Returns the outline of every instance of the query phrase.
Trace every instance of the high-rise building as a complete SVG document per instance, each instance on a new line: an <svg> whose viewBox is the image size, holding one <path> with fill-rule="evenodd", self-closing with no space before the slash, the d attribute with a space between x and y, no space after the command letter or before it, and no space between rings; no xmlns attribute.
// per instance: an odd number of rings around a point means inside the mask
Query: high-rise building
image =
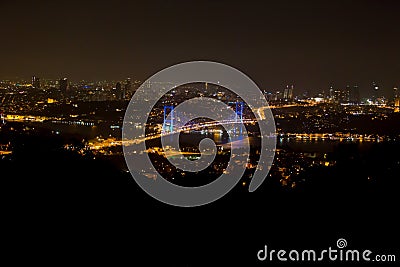
<svg viewBox="0 0 400 267"><path fill-rule="evenodd" d="M132 85L131 80L130 78L127 78L125 82L123 93L123 98L124 100L126 96L131 90Z"/></svg>
<svg viewBox="0 0 400 267"><path fill-rule="evenodd" d="M117 82L116 84L115 91L116 89L115 93L116 97L118 100L122 100L123 98L123 93L122 86L120 82Z"/></svg>
<svg viewBox="0 0 400 267"><path fill-rule="evenodd" d="M68 89L68 80L67 78L63 78L59 80L59 90L62 92L60 93L66 94Z"/></svg>
<svg viewBox="0 0 400 267"><path fill-rule="evenodd" d="M378 97L379 85L378 87L377 83L373 82L372 86L373 88L373 92L372 101L375 102L376 102L376 101Z"/></svg>
<svg viewBox="0 0 400 267"><path fill-rule="evenodd" d="M329 87L329 96L332 100L334 97L334 89L332 85Z"/></svg>
<svg viewBox="0 0 400 267"><path fill-rule="evenodd" d="M393 99L394 105L394 112L400 112L400 94L397 86L394 86L393 89L393 93L394 101Z"/></svg>
<svg viewBox="0 0 400 267"><path fill-rule="evenodd" d="M293 100L294 96L293 94L294 90L294 85L291 85L289 89L288 96L289 99L292 100Z"/></svg>
<svg viewBox="0 0 400 267"><path fill-rule="evenodd" d="M350 94L351 92L350 85L346 85L346 87L344 91L343 92L342 102L345 103L351 102L350 101Z"/></svg>
<svg viewBox="0 0 400 267"><path fill-rule="evenodd" d="M393 88L393 94L394 98L398 98L399 97L399 93L398 88L399 87L395 86Z"/></svg>
<svg viewBox="0 0 400 267"><path fill-rule="evenodd" d="M32 81L31 83L33 88L38 89L40 88L40 78L36 76L32 76Z"/></svg>
<svg viewBox="0 0 400 267"><path fill-rule="evenodd" d="M283 97L286 100L292 100L293 98L293 93L294 87L292 84L290 87L288 84L284 90Z"/></svg>
<svg viewBox="0 0 400 267"><path fill-rule="evenodd" d="M336 103L338 104L343 102L343 91L338 89L335 89L333 92L332 100Z"/></svg>
<svg viewBox="0 0 400 267"><path fill-rule="evenodd" d="M276 91L275 94L275 100L279 101L283 99L284 95L285 94L280 91Z"/></svg>
<svg viewBox="0 0 400 267"><path fill-rule="evenodd" d="M288 99L289 89L289 85L286 85L286 88L284 90L283 97L284 99Z"/></svg>
<svg viewBox="0 0 400 267"><path fill-rule="evenodd" d="M379 90L379 86L374 82L373 83L373 88L374 92L377 92Z"/></svg>
<svg viewBox="0 0 400 267"><path fill-rule="evenodd" d="M350 102L354 104L359 104L360 102L360 96L359 89L358 85L354 85L351 89L350 94Z"/></svg>
<svg viewBox="0 0 400 267"><path fill-rule="evenodd" d="M396 113L400 111L400 97L398 97L394 99L394 112L396 112Z"/></svg>

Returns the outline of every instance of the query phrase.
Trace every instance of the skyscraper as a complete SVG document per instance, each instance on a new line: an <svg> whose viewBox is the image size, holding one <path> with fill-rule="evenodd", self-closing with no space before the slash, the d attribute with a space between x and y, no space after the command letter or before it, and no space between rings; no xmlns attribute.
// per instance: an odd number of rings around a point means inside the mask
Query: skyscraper
<svg viewBox="0 0 400 267"><path fill-rule="evenodd" d="M360 102L360 98L359 89L358 85L354 85L351 90L350 93L350 102L354 104L359 104Z"/></svg>
<svg viewBox="0 0 400 267"><path fill-rule="evenodd" d="M394 98L398 98L399 97L399 93L398 88L399 87L395 86L393 88L393 96Z"/></svg>
<svg viewBox="0 0 400 267"><path fill-rule="evenodd" d="M125 82L123 93L123 98L124 100L126 96L131 90L132 85L131 80L130 78L127 78Z"/></svg>
<svg viewBox="0 0 400 267"><path fill-rule="evenodd" d="M377 101L378 95L379 87L374 81L372 85L373 87L373 92L372 101L375 103Z"/></svg>
<svg viewBox="0 0 400 267"><path fill-rule="evenodd" d="M293 93L294 87L292 84L290 87L288 84L284 90L283 97L286 100L292 100L293 98Z"/></svg>
<svg viewBox="0 0 400 267"><path fill-rule="evenodd" d="M338 89L335 89L333 92L333 96L332 98L333 102L338 104L343 102L343 91Z"/></svg>
<svg viewBox="0 0 400 267"><path fill-rule="evenodd" d="M396 112L396 113L400 111L400 97L398 97L394 99L394 112Z"/></svg>
<svg viewBox="0 0 400 267"><path fill-rule="evenodd" d="M66 94L68 89L68 80L67 78L63 78L59 80L59 88L61 92L61 93Z"/></svg>
<svg viewBox="0 0 400 267"><path fill-rule="evenodd" d="M116 97L118 100L122 100L123 99L123 95L122 86L120 82L117 82L116 84L115 91L116 89L115 93Z"/></svg>
<svg viewBox="0 0 400 267"><path fill-rule="evenodd" d="M398 87L396 86L393 87L394 101L393 99L394 103L394 112L400 112L400 97L398 89Z"/></svg>
<svg viewBox="0 0 400 267"><path fill-rule="evenodd" d="M294 85L291 85L289 89L288 96L289 99L292 100L293 100L294 96L293 93L294 89Z"/></svg>
<svg viewBox="0 0 400 267"><path fill-rule="evenodd" d="M36 76L32 76L32 81L31 83L33 88L38 89L40 88L40 78Z"/></svg>
<svg viewBox="0 0 400 267"><path fill-rule="evenodd" d="M334 89L332 85L329 87L329 96L332 100L334 97Z"/></svg>
<svg viewBox="0 0 400 267"><path fill-rule="evenodd" d="M343 93L343 97L342 102L345 103L351 102L350 101L350 94L351 92L350 85L346 85L346 87Z"/></svg>
<svg viewBox="0 0 400 267"><path fill-rule="evenodd" d="M373 83L373 88L376 93L379 89L379 86L374 82Z"/></svg>
<svg viewBox="0 0 400 267"><path fill-rule="evenodd" d="M285 100L288 99L289 89L289 85L286 85L286 88L284 90L283 97Z"/></svg>

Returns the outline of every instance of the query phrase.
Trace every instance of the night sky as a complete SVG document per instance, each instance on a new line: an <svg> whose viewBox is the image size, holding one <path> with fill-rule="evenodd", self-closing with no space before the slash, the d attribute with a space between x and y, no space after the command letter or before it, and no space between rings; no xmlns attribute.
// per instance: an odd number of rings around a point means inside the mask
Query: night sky
<svg viewBox="0 0 400 267"><path fill-rule="evenodd" d="M64 76L75 82L81 79L122 79L126 77L143 80L163 68L181 62L193 60L208 60L226 63L243 71L264 89L277 90L288 84L294 84L299 91L308 90L314 92L325 90L333 83L336 87L358 84L364 97L372 90L372 82L376 81L388 95L394 85L400 86L400 1L272 1L153 1L70 1L0 1L0 78L28 77L35 75L45 78L58 78Z"/></svg>

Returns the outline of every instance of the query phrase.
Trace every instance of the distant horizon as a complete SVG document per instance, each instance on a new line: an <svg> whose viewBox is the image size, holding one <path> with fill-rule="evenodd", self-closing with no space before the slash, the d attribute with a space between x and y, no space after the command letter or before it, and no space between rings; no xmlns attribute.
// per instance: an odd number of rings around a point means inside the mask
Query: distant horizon
<svg viewBox="0 0 400 267"><path fill-rule="evenodd" d="M29 77L33 75L58 78L67 77L72 80L119 80L130 76L140 80L145 80L162 69L182 62L203 60L219 62L234 67L247 75L262 88L282 88L287 84L294 84L301 90L317 93L330 86L341 87L357 84L362 95L367 95L373 81L379 84L384 95L390 96L393 86L400 86L400 21L398 17L400 2L391 0L319 1L308 0L298 1L237 1L227 0L215 1L209 0L185 2L176 0L166 1L121 1L111 2L62 0L54 2L46 0L37 2L23 0L1 2L0 28L3 40L0 44L0 77Z"/></svg>
<svg viewBox="0 0 400 267"><path fill-rule="evenodd" d="M369 89L363 89L367 88L359 85L362 83L348 83L337 85L337 83L331 83L327 84L325 88L321 89L309 88L311 89L300 88L294 83L282 83L281 82L282 86L278 88L260 88L263 90L273 93L277 91L282 90L288 85L294 85L295 92L298 92L294 95L299 95L303 94L307 92L312 95L321 94L324 90L325 94L329 94L329 89L331 85L335 89L344 90L348 85L351 87L358 86L360 90L360 98L368 98L373 96L373 81L367 86ZM89 82L119 82L124 81L129 78L134 82L143 83L148 77L145 79L139 79L134 76L129 76L119 79L74 79L68 76L50 77L36 75L32 75L29 77L26 76L22 77L17 76L11 77L0 77L0 81L10 81L14 82L21 81L30 82L33 76L40 78L41 80L52 81L57 81L63 78L67 78L70 83ZM379 96L383 96L389 99L393 97L393 93L394 87L400 89L400 85L394 84L391 86L386 86L379 83L375 83L379 86ZM366 85L365 81L363 84Z"/></svg>

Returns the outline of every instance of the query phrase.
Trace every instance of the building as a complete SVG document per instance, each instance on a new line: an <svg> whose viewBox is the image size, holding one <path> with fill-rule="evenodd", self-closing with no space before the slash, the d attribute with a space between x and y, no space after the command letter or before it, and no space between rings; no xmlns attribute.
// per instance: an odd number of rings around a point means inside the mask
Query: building
<svg viewBox="0 0 400 267"><path fill-rule="evenodd" d="M350 96L351 92L350 85L349 86L348 84L343 92L343 97L341 102L344 103L349 103L350 101Z"/></svg>
<svg viewBox="0 0 400 267"><path fill-rule="evenodd" d="M283 97L285 101L291 100L289 101L293 100L293 93L294 87L292 84L290 87L288 84L284 90Z"/></svg>
<svg viewBox="0 0 400 267"><path fill-rule="evenodd" d="M374 82L373 81L373 86L374 92L378 92L379 88L379 86Z"/></svg>
<svg viewBox="0 0 400 267"><path fill-rule="evenodd" d="M124 98L125 98L127 94L131 91L132 83L130 78L127 78L125 82L123 96L124 94Z"/></svg>
<svg viewBox="0 0 400 267"><path fill-rule="evenodd" d="M377 83L373 82L372 86L373 88L372 102L375 103L377 100L379 92L379 85L378 87Z"/></svg>
<svg viewBox="0 0 400 267"><path fill-rule="evenodd" d="M276 91L275 94L274 100L279 101L283 99L284 93L283 93L280 91Z"/></svg>
<svg viewBox="0 0 400 267"><path fill-rule="evenodd" d="M68 80L67 78L63 78L59 80L59 90L62 92L60 93L66 94L68 90Z"/></svg>
<svg viewBox="0 0 400 267"><path fill-rule="evenodd" d="M118 100L120 100L124 99L124 90L123 92L121 82L117 82L115 88L115 95Z"/></svg>
<svg viewBox="0 0 400 267"><path fill-rule="evenodd" d="M398 98L395 98L394 103L394 112L400 112L400 97L396 97Z"/></svg>
<svg viewBox="0 0 400 267"><path fill-rule="evenodd" d="M351 89L350 94L350 102L354 104L359 104L360 102L360 94L358 85L354 85Z"/></svg>
<svg viewBox="0 0 400 267"><path fill-rule="evenodd" d="M332 93L332 97L331 97L334 103L338 103L336 104L342 103L343 96L343 92L341 90L337 89L334 89Z"/></svg>
<svg viewBox="0 0 400 267"><path fill-rule="evenodd" d="M40 82L40 78L36 76L32 76L32 80L31 85L32 83L32 88L39 89L41 87Z"/></svg>
<svg viewBox="0 0 400 267"><path fill-rule="evenodd" d="M289 90L289 86L287 85L285 89L284 90L283 97L286 101L288 98Z"/></svg>
<svg viewBox="0 0 400 267"><path fill-rule="evenodd" d="M333 86L330 86L329 89L329 98L333 99L334 97L334 90Z"/></svg>
<svg viewBox="0 0 400 267"><path fill-rule="evenodd" d="M288 96L290 100L293 100L294 96L293 94L294 92L294 85L291 85L289 89Z"/></svg>

